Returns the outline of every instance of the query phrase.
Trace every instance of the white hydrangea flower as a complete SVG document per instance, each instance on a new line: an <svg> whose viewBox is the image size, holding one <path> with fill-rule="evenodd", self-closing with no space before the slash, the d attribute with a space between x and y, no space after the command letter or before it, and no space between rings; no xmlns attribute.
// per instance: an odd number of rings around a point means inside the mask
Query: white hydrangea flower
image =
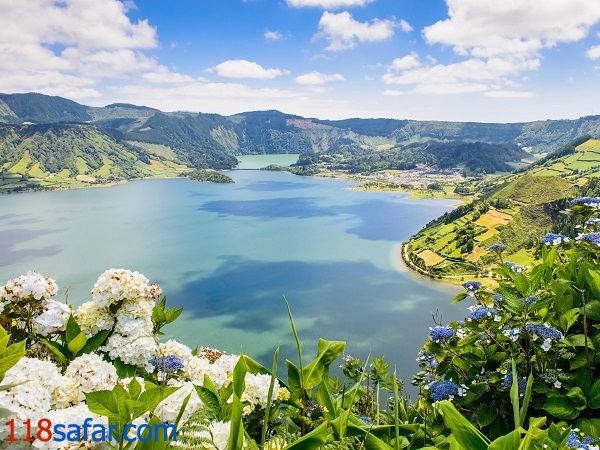
<svg viewBox="0 0 600 450"><path fill-rule="evenodd" d="M150 335L134 336L125 336L116 333L109 337L105 345L100 349L106 351L113 360L118 358L126 364L148 367L152 371L153 367L148 362L151 358L155 356L158 346L154 337Z"/></svg>
<svg viewBox="0 0 600 450"><path fill-rule="evenodd" d="M89 338L99 333L100 331L109 330L114 326L114 319L108 308L101 307L93 301L89 301L78 307L75 316L76 320L80 328L86 335Z"/></svg>
<svg viewBox="0 0 600 450"><path fill-rule="evenodd" d="M123 302L117 313L117 317L125 317L133 319L140 318L151 317L153 309L155 305L155 301L150 299L144 298L134 299L129 299Z"/></svg>
<svg viewBox="0 0 600 450"><path fill-rule="evenodd" d="M194 412L204 405L199 398L192 382L186 382L176 391L161 402L159 403L154 412L163 422L173 424L175 421L183 405L185 399L189 394L190 396L189 400L184 412L181 417L179 424L180 426L184 424Z"/></svg>
<svg viewBox="0 0 600 450"><path fill-rule="evenodd" d="M64 441L62 442L51 440L47 442L42 442L38 440L34 441L32 445L34 449L52 450L67 449L75 449L79 448L94 449L107 448L106 443L102 442L94 442L92 439L92 427L87 427L86 435L87 439L83 439L84 434L82 426L87 418L91 419L91 424L102 424L107 430L108 424L108 419L90 412L86 404L82 403L81 404L63 409L53 410L47 412L45 418L50 420L52 424L76 424L80 426L80 433L82 440L77 443Z"/></svg>
<svg viewBox="0 0 600 450"><path fill-rule="evenodd" d="M35 317L32 321L33 328L36 333L37 334L45 337L56 332L65 330L67 322L71 314L71 309L67 304L50 299L45 299L42 304L42 313Z"/></svg>
<svg viewBox="0 0 600 450"><path fill-rule="evenodd" d="M17 385L5 391L0 391L0 407L12 411L15 415L16 422L21 422L30 418L33 426L39 419L44 418L51 407L52 392L60 383L62 377L58 368L54 363L33 358L22 357L17 364L7 371L2 384L15 384ZM0 441L8 436L9 428L3 421L0 425ZM15 427L16 437L20 438L25 437L25 427Z"/></svg>
<svg viewBox="0 0 600 450"><path fill-rule="evenodd" d="M147 298L150 295L155 295L146 277L138 272L134 272L124 269L117 269L111 268L100 275L91 292L93 300L101 307L105 307L125 299Z"/></svg>
<svg viewBox="0 0 600 450"><path fill-rule="evenodd" d="M26 298L32 297L37 300L47 299L55 295L58 291L58 287L55 280L51 279L33 271L28 271L27 274L18 277L7 282L2 293L4 300L14 302Z"/></svg>
<svg viewBox="0 0 600 450"><path fill-rule="evenodd" d="M267 405L269 388L271 381L271 375L247 373L245 376L245 389L241 398L242 401L250 403L251 407L250 412L257 405L264 409ZM277 398L279 392L280 386L277 380L275 380L273 391L273 399Z"/></svg>
<svg viewBox="0 0 600 450"><path fill-rule="evenodd" d="M223 354L216 360L213 363L207 358L197 356L192 358L184 368L184 371L188 379L198 385L203 385L205 374L209 377L217 389L227 385L233 380L233 371L239 359L239 355L231 355Z"/></svg>
<svg viewBox="0 0 600 450"><path fill-rule="evenodd" d="M52 393L51 404L52 408L57 409L63 409L80 402L80 394L79 383L74 378L63 376L60 383Z"/></svg>
<svg viewBox="0 0 600 450"><path fill-rule="evenodd" d="M118 315L116 324L114 330L115 333L125 336L144 336L153 334L153 325L151 317L132 318L128 316Z"/></svg>
<svg viewBox="0 0 600 450"><path fill-rule="evenodd" d="M85 354L74 359L69 365L66 370L63 378L69 378L75 381L78 388L78 401L83 401L85 397L84 393L87 393L102 390L112 390L116 384L118 378L115 367L111 364L103 360L102 357L96 354Z"/></svg>
<svg viewBox="0 0 600 450"><path fill-rule="evenodd" d="M171 339L165 342L160 344L158 348L157 356L166 356L173 355L179 358L184 365L184 366L193 358L191 349L187 346L177 341Z"/></svg>

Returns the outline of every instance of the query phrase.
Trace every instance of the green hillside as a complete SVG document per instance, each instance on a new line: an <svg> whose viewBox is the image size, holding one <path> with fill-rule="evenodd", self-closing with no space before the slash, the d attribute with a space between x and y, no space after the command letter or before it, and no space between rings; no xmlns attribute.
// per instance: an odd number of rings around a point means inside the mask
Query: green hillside
<svg viewBox="0 0 600 450"><path fill-rule="evenodd" d="M71 188L151 176L176 176L187 168L168 156L160 155L160 150L155 153L150 145L144 148L118 140L102 129L90 125L76 124L45 124L43 125L22 125L16 126L0 125L0 192L25 189Z"/></svg>
<svg viewBox="0 0 600 450"><path fill-rule="evenodd" d="M450 212L429 224L405 244L403 256L412 268L426 275L437 277L461 277L465 275L485 275L492 266L498 262L498 256L492 251L486 250L494 243L504 243L507 247L502 254L502 259L519 265L531 265L535 258L533 251L539 237L548 232L560 232L573 235L575 231L559 212L566 208L566 199L579 195L592 195L597 192L600 185L600 140L587 137L576 140L525 170L499 178L485 186L485 190L477 199ZM483 186L474 186L473 191L483 191Z"/></svg>

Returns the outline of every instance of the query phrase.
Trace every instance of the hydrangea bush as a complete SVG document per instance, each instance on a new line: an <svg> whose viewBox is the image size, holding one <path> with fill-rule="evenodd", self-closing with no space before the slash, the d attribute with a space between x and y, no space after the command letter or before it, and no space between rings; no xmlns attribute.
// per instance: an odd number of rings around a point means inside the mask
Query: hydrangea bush
<svg viewBox="0 0 600 450"><path fill-rule="evenodd" d="M541 239L539 249L540 263L530 270L517 270L509 264L500 263L495 271L501 277L497 287L487 288L478 282L464 282L465 293L456 296L455 301L471 302L466 319L431 328L429 340L422 349L418 359L421 369L412 382L421 387L425 399L424 408L443 400L449 400L487 435L493 438L501 436L510 431L514 416L510 389L514 382L511 363L516 362L518 394L525 397L528 376L532 378L528 415L535 417L546 416L549 422L576 427L591 436L600 436L600 382L599 378L600 348L600 253L594 232L589 232L589 226L596 227L596 221L590 219L590 214L596 213L599 202L594 197L574 200L570 213L582 216L584 224L574 242L564 235L548 234Z"/></svg>

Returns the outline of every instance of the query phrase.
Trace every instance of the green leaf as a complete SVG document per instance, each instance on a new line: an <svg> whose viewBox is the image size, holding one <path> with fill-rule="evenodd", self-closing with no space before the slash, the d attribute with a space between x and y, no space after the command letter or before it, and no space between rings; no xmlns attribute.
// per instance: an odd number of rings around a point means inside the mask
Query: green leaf
<svg viewBox="0 0 600 450"><path fill-rule="evenodd" d="M168 387L163 386L159 387L156 387L145 390L139 397L139 402L143 404L143 411L154 411L158 404L170 395L178 390L180 388L172 387ZM138 410L136 413L140 411Z"/></svg>
<svg viewBox="0 0 600 450"><path fill-rule="evenodd" d="M24 339L23 341L13 344L4 350L2 357L0 359L0 373L2 375L15 365L21 358L21 357L25 355L26 342Z"/></svg>
<svg viewBox="0 0 600 450"><path fill-rule="evenodd" d="M587 317L592 319L595 320L600 321L600 302L599 300L595 300L586 304L585 311Z"/></svg>
<svg viewBox="0 0 600 450"><path fill-rule="evenodd" d="M130 381L130 382L128 386L129 394L132 399L136 399L137 400L140 396L142 392L142 388L140 383L139 383L135 377Z"/></svg>
<svg viewBox="0 0 600 450"><path fill-rule="evenodd" d="M453 304L461 301L468 297L468 294L463 292L463 293L456 295L452 301Z"/></svg>
<svg viewBox="0 0 600 450"><path fill-rule="evenodd" d="M588 391L588 390L592 384L592 380L588 371L587 367L577 369L576 378L576 386L580 388L584 391Z"/></svg>
<svg viewBox="0 0 600 450"><path fill-rule="evenodd" d="M194 386L199 398L200 398L205 408L207 408L214 417L218 416L221 408L219 397L213 392L209 389L203 386Z"/></svg>
<svg viewBox="0 0 600 450"><path fill-rule="evenodd" d="M580 308L573 308L563 314L560 318L560 325L565 334L569 329L577 320L580 312Z"/></svg>
<svg viewBox="0 0 600 450"><path fill-rule="evenodd" d="M52 353L58 360L58 361L62 363L66 363L70 360L68 352L66 348L59 344L53 341L41 340Z"/></svg>
<svg viewBox="0 0 600 450"><path fill-rule="evenodd" d="M497 407L492 403L483 403L480 409L476 420L480 427L484 427L489 425L497 418L498 412Z"/></svg>
<svg viewBox="0 0 600 450"><path fill-rule="evenodd" d="M600 418L595 418L593 419L579 419L574 423L574 427L578 428L587 436L591 436L595 437L600 436Z"/></svg>
<svg viewBox="0 0 600 450"><path fill-rule="evenodd" d="M74 355L76 355L79 351L83 349L87 341L87 340L86 336L84 332L80 332L78 335L68 342L67 347L70 352Z"/></svg>
<svg viewBox="0 0 600 450"><path fill-rule="evenodd" d="M318 350L317 357L302 370L302 380L304 384L304 389L310 389L318 385L321 381L326 370L331 364L334 361L339 358L344 351L345 347L345 342L339 341L328 341L323 339L319 339L318 344Z"/></svg>
<svg viewBox="0 0 600 450"><path fill-rule="evenodd" d="M119 415L119 409L116 395L112 391L104 390L94 392L84 393L89 411L102 416Z"/></svg>
<svg viewBox="0 0 600 450"><path fill-rule="evenodd" d="M519 428L509 433L496 439L489 445L488 450L518 450L521 442L520 432Z"/></svg>
<svg viewBox="0 0 600 450"><path fill-rule="evenodd" d="M574 387L570 389L566 395L566 397L570 398L576 406L581 408L585 407L586 403L586 399L584 394L581 388L577 387Z"/></svg>
<svg viewBox="0 0 600 450"><path fill-rule="evenodd" d="M81 332L81 330L75 319L73 315L71 314L67 322L66 329L66 338L67 344L69 343L78 336Z"/></svg>
<svg viewBox="0 0 600 450"><path fill-rule="evenodd" d="M591 338L588 337L587 340L585 335L581 334L575 334L577 335L572 335L568 336L565 340L575 347L585 347L586 343L586 339L588 348L594 350L594 346Z"/></svg>
<svg viewBox="0 0 600 450"><path fill-rule="evenodd" d="M487 450L491 442L470 422L463 416L458 411L451 402L445 400L438 403L438 409L442 415L446 424L450 429L459 444L466 449L471 450Z"/></svg>
<svg viewBox="0 0 600 450"><path fill-rule="evenodd" d="M522 427L524 424L532 393L533 381L534 381L533 377L533 373L530 373L529 377L528 377L522 405L520 411L520 426Z"/></svg>
<svg viewBox="0 0 600 450"><path fill-rule="evenodd" d="M113 362L119 378L125 378L134 377L136 373L136 367L132 365L125 364L118 358L114 358Z"/></svg>
<svg viewBox="0 0 600 450"><path fill-rule="evenodd" d="M285 450L315 450L328 442L333 440L332 435L328 428L327 423L324 423L319 426L307 434L286 447Z"/></svg>
<svg viewBox="0 0 600 450"><path fill-rule="evenodd" d="M247 370L246 364L244 358L241 356L233 370L233 400L231 412L231 418L230 433L228 441L228 446L229 450L242 450L244 438L243 413L243 405L241 400L245 387L245 377Z"/></svg>
<svg viewBox="0 0 600 450"><path fill-rule="evenodd" d="M78 356L85 354L90 353L94 351L103 344L110 334L111 330L104 330L89 338L83 348L79 351Z"/></svg>
<svg viewBox="0 0 600 450"><path fill-rule="evenodd" d="M286 360L286 364L288 368L288 385L290 392L298 398L301 398L302 395L301 390L300 379L300 375L299 371L297 367L292 361Z"/></svg>
<svg viewBox="0 0 600 450"><path fill-rule="evenodd" d="M587 392L587 404L590 408L595 409L600 409L600 379L594 382Z"/></svg>
<svg viewBox="0 0 600 450"><path fill-rule="evenodd" d="M570 398L557 395L552 395L554 396L549 396L543 408L549 413L554 416L558 418L567 419L573 419L579 416L580 411L576 404Z"/></svg>

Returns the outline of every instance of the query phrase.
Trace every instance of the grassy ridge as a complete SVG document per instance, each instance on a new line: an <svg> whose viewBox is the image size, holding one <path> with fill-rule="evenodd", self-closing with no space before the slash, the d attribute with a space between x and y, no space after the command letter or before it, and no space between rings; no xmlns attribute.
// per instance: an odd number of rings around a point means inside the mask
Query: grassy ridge
<svg viewBox="0 0 600 450"><path fill-rule="evenodd" d="M496 179L492 185L487 187L488 191L472 202L434 221L419 232L406 245L404 255L409 265L423 273L436 277L447 277L485 275L498 260L495 254L487 250L491 244L503 243L507 246L502 259L521 265L531 265L534 259L531 249L540 237L548 232L565 231L556 227L567 227L560 219L559 211L565 207L566 199L574 197L592 185L596 186L600 172L600 141L587 136L547 157L527 170Z"/></svg>
<svg viewBox="0 0 600 450"><path fill-rule="evenodd" d="M133 145L116 139L102 129L90 125L76 124L38 125L0 126L0 191L8 191L26 189L45 189L83 187L90 185L117 182L123 180L153 176L176 176L188 168L169 155L165 155L164 149L158 147L154 153L152 145Z"/></svg>

